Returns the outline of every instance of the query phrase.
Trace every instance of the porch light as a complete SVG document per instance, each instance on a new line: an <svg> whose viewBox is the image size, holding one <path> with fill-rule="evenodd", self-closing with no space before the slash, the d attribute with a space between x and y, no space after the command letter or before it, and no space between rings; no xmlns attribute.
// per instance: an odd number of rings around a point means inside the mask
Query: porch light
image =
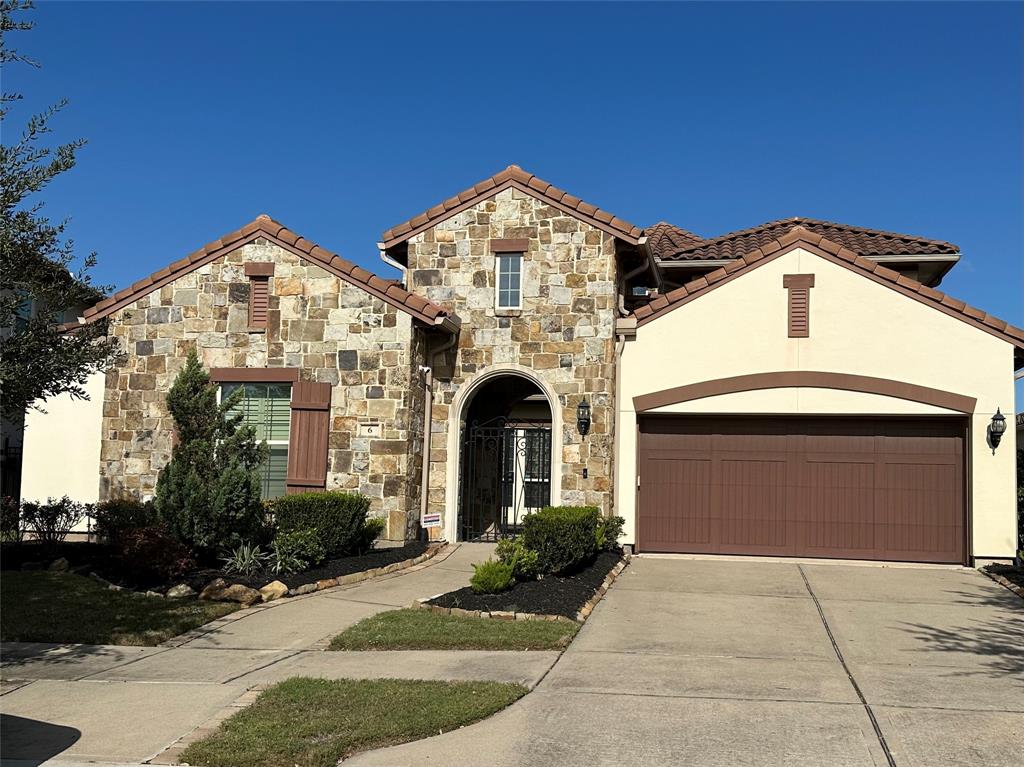
<svg viewBox="0 0 1024 767"><path fill-rule="evenodd" d="M992 417L989 429L990 440L994 450L1000 443L1003 435L1006 429L1006 419L1001 413L998 407L997 412Z"/></svg>
<svg viewBox="0 0 1024 767"><path fill-rule="evenodd" d="M591 405L584 399L577 405L577 428L579 433L584 436L588 433L591 425Z"/></svg>

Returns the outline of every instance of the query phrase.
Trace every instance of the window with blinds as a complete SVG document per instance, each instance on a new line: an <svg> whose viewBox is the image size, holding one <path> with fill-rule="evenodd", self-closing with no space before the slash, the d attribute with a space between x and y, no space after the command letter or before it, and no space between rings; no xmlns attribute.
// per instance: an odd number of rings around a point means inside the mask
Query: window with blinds
<svg viewBox="0 0 1024 767"><path fill-rule="evenodd" d="M243 414L243 424L254 428L258 440L265 441L269 449L268 458L261 470L262 484L262 498L267 499L285 495L291 418L291 385L287 383L225 383L220 386L222 401L240 387L245 393L234 411Z"/></svg>

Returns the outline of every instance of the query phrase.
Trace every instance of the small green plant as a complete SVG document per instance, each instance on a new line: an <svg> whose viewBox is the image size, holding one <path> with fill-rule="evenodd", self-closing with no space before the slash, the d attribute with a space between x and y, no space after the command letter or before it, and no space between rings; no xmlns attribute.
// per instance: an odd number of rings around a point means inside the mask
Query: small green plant
<svg viewBox="0 0 1024 767"><path fill-rule="evenodd" d="M278 533L271 546L270 557L270 567L277 574L298 572L321 563L326 555L325 549L320 542L315 530L307 529Z"/></svg>
<svg viewBox="0 0 1024 767"><path fill-rule="evenodd" d="M521 538L501 539L496 548L496 555L499 561L512 567L514 579L521 581L534 580L539 573L538 562L539 558L537 552L526 548Z"/></svg>
<svg viewBox="0 0 1024 767"><path fill-rule="evenodd" d="M150 500L144 502L134 498L114 498L102 502L97 505L93 515L96 521L95 530L98 536L116 545L128 531L157 526L156 508Z"/></svg>
<svg viewBox="0 0 1024 767"><path fill-rule="evenodd" d="M22 540L24 530L22 525L21 512L21 505L18 499L10 496L4 496L0 502L0 542L6 542L16 543Z"/></svg>
<svg viewBox="0 0 1024 767"><path fill-rule="evenodd" d="M618 539L622 537L625 521L623 517L617 516L611 516L607 517L601 517L596 528L595 538L596 546L599 551L608 551L616 549L618 545Z"/></svg>
<svg viewBox="0 0 1024 767"><path fill-rule="evenodd" d="M386 519L379 517L373 517L365 520L361 530L359 548L360 553L371 550L376 540L384 534L387 523Z"/></svg>
<svg viewBox="0 0 1024 767"><path fill-rule="evenodd" d="M49 498L45 504L25 502L22 506L21 513L26 529L32 532L38 540L45 544L52 545L63 541L71 530L82 521L88 512L92 510L92 505L75 502L65 495L59 499Z"/></svg>
<svg viewBox="0 0 1024 767"><path fill-rule="evenodd" d="M310 492L283 496L273 501L272 510L277 530L282 533L297 530L315 530L329 558L357 553L363 540L363 531L369 508L369 499L363 495L338 491Z"/></svg>
<svg viewBox="0 0 1024 767"><path fill-rule="evenodd" d="M223 572L248 576L253 575L263 569L267 563L268 558L258 545L246 542L234 549L228 557L223 558Z"/></svg>
<svg viewBox="0 0 1024 767"><path fill-rule="evenodd" d="M470 580L471 589L477 594L494 594L502 592L510 588L514 582L513 570L512 565L491 559L482 563L473 565L474 573Z"/></svg>

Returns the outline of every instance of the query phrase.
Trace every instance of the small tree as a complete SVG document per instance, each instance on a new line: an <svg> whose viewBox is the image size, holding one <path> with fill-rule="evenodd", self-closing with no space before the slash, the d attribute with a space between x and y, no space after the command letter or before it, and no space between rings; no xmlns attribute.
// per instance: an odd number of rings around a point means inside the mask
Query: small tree
<svg viewBox="0 0 1024 767"><path fill-rule="evenodd" d="M193 348L167 396L167 404L175 423L177 438L170 461L158 477L155 502L159 518L175 536L201 557L209 558L244 541L254 540L263 532L264 515L260 494L259 468L267 456L266 444L257 442L254 429L241 425L242 413L232 412L242 397L241 389L217 404L217 386L212 385Z"/></svg>

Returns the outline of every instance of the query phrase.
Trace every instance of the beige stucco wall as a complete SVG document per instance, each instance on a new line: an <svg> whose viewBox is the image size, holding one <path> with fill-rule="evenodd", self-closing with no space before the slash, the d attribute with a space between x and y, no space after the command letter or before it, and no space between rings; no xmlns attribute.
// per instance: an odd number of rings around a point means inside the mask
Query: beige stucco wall
<svg viewBox="0 0 1024 767"><path fill-rule="evenodd" d="M848 373L907 382L977 398L977 409L971 418L972 548L973 556L1013 556L1015 538L1015 436L1009 428L995 453L987 445L987 426L998 406L1004 414L1014 413L1013 350L1011 344L807 251L797 249L769 262L638 329L636 339L627 343L622 355L617 472L617 508L626 521L627 542L635 541L636 419L632 397L693 383L746 374L797 370ZM822 389L780 389L721 395L665 408L658 411L745 414L944 414L943 409L878 395ZM810 292L810 338L801 339L787 337L787 292L783 287L783 274L815 274L815 285Z"/></svg>
<svg viewBox="0 0 1024 767"><path fill-rule="evenodd" d="M26 417L22 475L22 498L28 502L66 495L77 501L92 503L98 500L99 485L100 443L105 375L97 372L88 378L84 387L89 396L88 400L75 399L68 395L60 395L43 403L44 412L31 410ZM85 529L84 521L77 529Z"/></svg>

